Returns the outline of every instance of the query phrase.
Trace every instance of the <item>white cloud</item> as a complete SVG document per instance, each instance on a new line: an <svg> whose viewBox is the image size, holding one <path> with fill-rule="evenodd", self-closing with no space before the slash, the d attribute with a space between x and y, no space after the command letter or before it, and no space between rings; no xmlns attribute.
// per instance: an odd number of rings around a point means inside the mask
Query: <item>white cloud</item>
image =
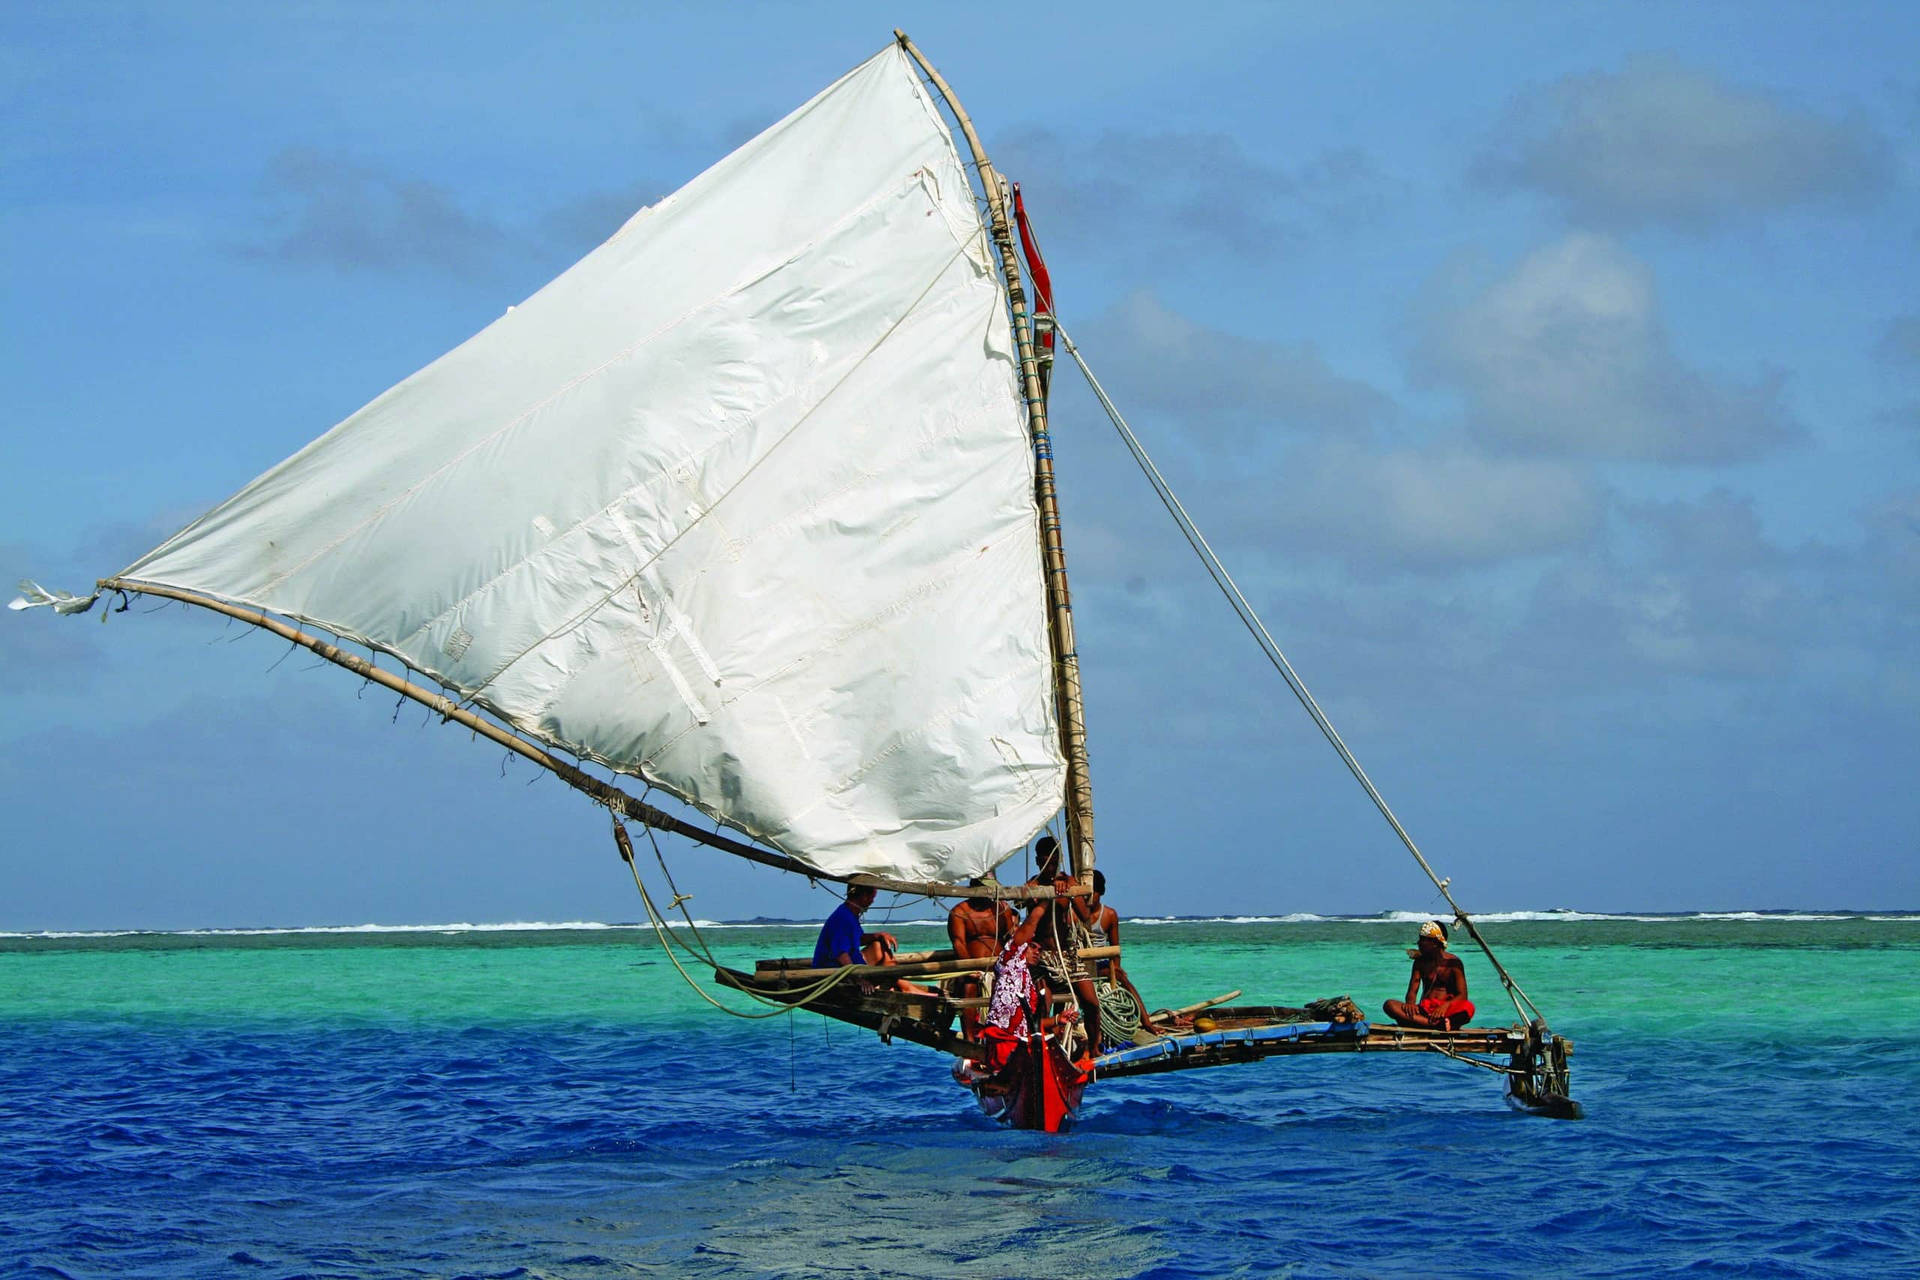
<svg viewBox="0 0 1920 1280"><path fill-rule="evenodd" d="M1915 698L1910 661L1920 631L1920 491L1892 495L1861 514L1866 537L1854 544L1781 545L1767 538L1752 500L1720 489L1697 501L1636 504L1617 512L1617 536L1544 574L1506 655L1509 668L1536 682L1625 689L1674 680L1712 680L1754 696L1834 697L1868 709Z"/></svg>
<svg viewBox="0 0 1920 1280"><path fill-rule="evenodd" d="M1659 224L1698 230L1744 215L1809 203L1857 203L1887 190L1893 178L1888 146L1876 132L1859 120L1827 120L1776 95L1730 85L1666 58L1641 57L1630 60L1621 72L1569 76L1516 97L1501 138L1474 162L1473 174L1490 185L1532 189L1549 197L1577 225L1612 229Z"/></svg>
<svg viewBox="0 0 1920 1280"><path fill-rule="evenodd" d="M1372 454L1339 440L1301 448L1284 462L1266 514L1274 526L1307 545L1355 565L1423 570L1444 570L1569 549L1586 543L1600 527L1604 503L1586 470L1548 461L1489 458L1456 448Z"/></svg>
<svg viewBox="0 0 1920 1280"><path fill-rule="evenodd" d="M1149 437L1149 447L1207 533L1234 559L1309 554L1371 571L1443 572L1581 546L1599 528L1604 503L1587 468L1550 460L1491 457L1463 442L1388 448L1383 427L1399 415L1393 400L1369 384L1337 373L1312 345L1267 342L1210 329L1170 309L1149 293L1135 293L1076 336L1098 360L1095 370L1121 407ZM1127 521L1103 507L1081 515L1115 520L1111 546L1077 533L1078 562L1116 579L1151 545L1156 559L1172 549L1118 532ZM1056 375L1063 421L1081 421L1088 412L1069 374ZM1138 494L1131 480L1115 475L1115 491ZM1181 436L1169 437L1155 417L1177 426Z"/></svg>
<svg viewBox="0 0 1920 1280"><path fill-rule="evenodd" d="M1201 325L1170 309L1149 292L1136 292L1074 336L1088 353L1090 363L1126 414L1138 410L1165 412L1182 425L1198 444L1239 449L1286 430L1325 431L1361 435L1392 412L1391 400L1371 385L1336 372L1311 343L1284 344L1244 337Z"/></svg>
<svg viewBox="0 0 1920 1280"><path fill-rule="evenodd" d="M309 148L288 148L272 159L262 180L264 204L257 237L240 251L247 256L354 270L389 272L432 272L471 277L557 257L563 262L585 253L613 233L657 191L650 184L589 193L565 200L522 225L509 226L464 206L455 193L430 181L404 177L373 163Z"/></svg>
<svg viewBox="0 0 1920 1280"><path fill-rule="evenodd" d="M1369 223L1387 208L1395 185L1383 176L1368 153L1351 147L1326 149L1292 168L1266 163L1248 153L1233 135L1214 132L1156 133L1109 131L1094 138L1070 138L1042 129L1029 129L995 145L997 161L1004 172L1023 183L1042 237L1056 225L1105 238L1150 235L1157 248L1209 249L1254 258L1269 257L1316 230Z"/></svg>
<svg viewBox="0 0 1920 1280"><path fill-rule="evenodd" d="M460 207L450 192L428 181L400 177L373 165L309 148L288 148L271 162L262 185L273 209L264 221L265 239L248 251L257 256L367 270L428 268L460 275L488 269L514 246L511 237L497 225Z"/></svg>
<svg viewBox="0 0 1920 1280"><path fill-rule="evenodd" d="M1753 457L1793 436L1794 429L1780 403L1779 377L1772 374L1747 383L1717 380L1686 366L1670 348L1650 270L1609 238L1579 232L1527 255L1506 276L1478 289L1459 275L1437 287L1424 316L1416 362L1429 380L1456 388L1466 399L1473 433L1496 447L1537 455L1709 463Z"/></svg>

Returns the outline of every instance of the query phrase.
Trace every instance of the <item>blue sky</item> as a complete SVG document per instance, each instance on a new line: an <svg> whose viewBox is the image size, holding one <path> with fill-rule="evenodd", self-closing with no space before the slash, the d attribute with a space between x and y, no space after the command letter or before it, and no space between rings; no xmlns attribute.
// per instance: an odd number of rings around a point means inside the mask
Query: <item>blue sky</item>
<svg viewBox="0 0 1920 1280"><path fill-rule="evenodd" d="M434 6L208 6L10 5L0 17L0 208L5 243L0 573L83 590L528 294L618 225L907 29L957 88L998 164L1024 186L1053 268L1061 316L1389 800L1469 908L1920 907L1920 12L1907 5L1312 5L1051 7L1014 42L949 6ZM0 617L0 929L637 918L639 909L598 814L555 783L245 628L139 603L126 615ZM1125 913L1426 910L1434 894L1208 585L1071 370L1059 373L1054 414L1088 703L1101 857ZM666 852L700 916L809 915L832 895L676 842Z"/></svg>

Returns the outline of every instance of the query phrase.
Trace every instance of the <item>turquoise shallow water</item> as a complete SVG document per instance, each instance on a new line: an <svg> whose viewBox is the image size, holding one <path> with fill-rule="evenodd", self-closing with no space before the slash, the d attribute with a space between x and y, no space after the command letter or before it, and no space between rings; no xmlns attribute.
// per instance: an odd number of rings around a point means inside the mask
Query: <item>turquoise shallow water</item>
<svg viewBox="0 0 1920 1280"><path fill-rule="evenodd" d="M1574 1084L1590 1118L1566 1124L1508 1113L1493 1075L1437 1059L1320 1057L1094 1086L1077 1131L1062 1138L1000 1131L979 1119L937 1055L805 1016L744 1023L706 1009L644 930L0 937L0 1273L54 1276L554 1276L859 1274L949 1276L1428 1275L1438 1247L1451 1274L1852 1276L1920 1274L1920 993L1920 917L1874 919L1552 920L1490 924L1488 934L1520 982L1576 1046ZM1290 1002L1346 991L1370 1009L1405 986L1406 923L1129 923L1128 968L1153 1001L1170 1004L1244 987L1247 1000ZM811 930L764 927L705 931L726 962L807 951ZM1500 993L1484 960L1463 951L1482 1011L1498 1012ZM936 931L906 926L903 944L932 943Z"/></svg>

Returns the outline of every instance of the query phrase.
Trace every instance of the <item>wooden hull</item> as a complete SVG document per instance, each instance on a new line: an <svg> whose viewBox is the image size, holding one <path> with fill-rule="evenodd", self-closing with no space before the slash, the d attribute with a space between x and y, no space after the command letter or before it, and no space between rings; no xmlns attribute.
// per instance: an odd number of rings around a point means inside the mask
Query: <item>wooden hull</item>
<svg viewBox="0 0 1920 1280"><path fill-rule="evenodd" d="M1092 1075L1073 1062L1057 1044L1045 1037L1035 1037L1020 1047L1006 1064L987 1072L956 1070L956 1078L973 1092L983 1114L1012 1128L1051 1133L1065 1132L1071 1125Z"/></svg>

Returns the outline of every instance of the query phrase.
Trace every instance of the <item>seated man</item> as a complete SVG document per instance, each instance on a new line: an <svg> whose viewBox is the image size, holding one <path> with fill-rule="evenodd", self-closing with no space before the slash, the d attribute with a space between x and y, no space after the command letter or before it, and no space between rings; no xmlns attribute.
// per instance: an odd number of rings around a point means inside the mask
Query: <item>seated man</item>
<svg viewBox="0 0 1920 1280"><path fill-rule="evenodd" d="M956 957L963 959L994 959L1018 925L1018 917L1011 907L1002 900L965 898L952 908L947 919L949 940ZM973 975L954 983L954 993L962 998L978 997L988 993L992 978L986 975ZM984 1019L978 1010L969 1008L960 1011L961 1033L971 1039L977 1035ZM979 887L993 882L991 875L970 880L970 886Z"/></svg>
<svg viewBox="0 0 1920 1280"><path fill-rule="evenodd" d="M1383 1007L1388 1016L1399 1025L1452 1030L1467 1026L1476 1009L1467 998L1467 982L1462 961L1447 950L1447 934L1444 924L1430 920L1421 926L1406 995L1404 1000L1387 1000Z"/></svg>
<svg viewBox="0 0 1920 1280"><path fill-rule="evenodd" d="M1116 957L1096 962L1094 967L1104 1021L1116 1022L1113 1033L1125 1037L1134 1029L1126 1024L1135 1021L1139 1029L1155 1035L1164 1034L1147 1013L1147 1006ZM1089 914L1088 945L1120 946L1120 922L1117 910L1104 902L1106 876L1096 868L1092 877L1094 895L1085 901ZM1110 1004L1109 990L1117 986L1130 998L1135 1011L1133 1018L1115 1017L1116 1011L1124 1012L1117 1003Z"/></svg>
<svg viewBox="0 0 1920 1280"><path fill-rule="evenodd" d="M876 898L877 892L872 886L848 885L845 901L829 914L820 931L812 959L814 968L831 968L858 964L887 965L893 964L898 942L891 933L865 933L860 918ZM898 990L931 995L931 989L903 980L894 983Z"/></svg>

